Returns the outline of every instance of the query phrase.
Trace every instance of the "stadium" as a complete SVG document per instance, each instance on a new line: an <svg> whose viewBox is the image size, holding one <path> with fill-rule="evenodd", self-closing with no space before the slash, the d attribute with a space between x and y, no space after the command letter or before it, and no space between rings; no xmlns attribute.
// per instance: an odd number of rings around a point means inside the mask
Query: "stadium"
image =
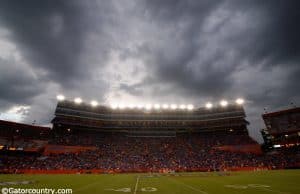
<svg viewBox="0 0 300 194"><path fill-rule="evenodd" d="M285 170L300 168L299 145L299 107L287 110L263 115L269 129L262 130L263 137L268 136L263 147L255 141L248 135L246 116L243 105L244 99L238 99L232 102L222 101L218 104L207 103L205 107L196 107L192 105L160 104L132 105L99 105L95 100L90 103L83 102L79 97L68 101L64 96L59 95L54 115L52 128L1 121L1 135L0 139L1 149L1 173L9 175L0 175L4 181L0 182L2 186L24 184L25 188L31 185L48 185L57 188L69 185L75 193L90 193L96 191L100 193L114 193L118 192L139 193L147 192L164 193L217 193L221 190L225 193L239 192L250 193L296 193L298 187L294 179L299 178L299 170ZM286 176L286 181L292 180L287 188L276 185L276 182L270 184L270 179L275 180ZM282 130L282 123L289 127L279 133L276 127L279 122ZM270 121L276 123L271 126Z"/></svg>
<svg viewBox="0 0 300 194"><path fill-rule="evenodd" d="M300 194L300 24L300 0L87 0L0 0L0 194L148 194Z"/></svg>

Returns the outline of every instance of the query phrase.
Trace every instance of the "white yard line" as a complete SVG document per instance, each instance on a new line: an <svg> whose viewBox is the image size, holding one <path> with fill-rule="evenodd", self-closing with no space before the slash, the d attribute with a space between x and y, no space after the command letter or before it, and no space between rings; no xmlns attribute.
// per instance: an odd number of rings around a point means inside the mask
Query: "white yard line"
<svg viewBox="0 0 300 194"><path fill-rule="evenodd" d="M134 194L136 194L137 193L138 185L140 177L139 175L136 180L135 189L134 190Z"/></svg>
<svg viewBox="0 0 300 194"><path fill-rule="evenodd" d="M194 187L185 183L171 178L167 178L167 179L180 184L183 185L188 188L197 192L204 194L208 194L208 193L204 191Z"/></svg>
<svg viewBox="0 0 300 194"><path fill-rule="evenodd" d="M284 192L276 190L265 188L259 188L263 190L272 192L282 194L288 194L288 192Z"/></svg>

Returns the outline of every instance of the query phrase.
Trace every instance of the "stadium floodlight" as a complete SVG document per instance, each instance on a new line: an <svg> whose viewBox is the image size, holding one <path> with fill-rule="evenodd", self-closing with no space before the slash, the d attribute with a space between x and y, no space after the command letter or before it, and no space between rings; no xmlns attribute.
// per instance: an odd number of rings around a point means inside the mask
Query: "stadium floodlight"
<svg viewBox="0 0 300 194"><path fill-rule="evenodd" d="M96 107L98 104L98 102L94 100L92 100L90 104L91 104L92 107Z"/></svg>
<svg viewBox="0 0 300 194"><path fill-rule="evenodd" d="M236 99L236 103L239 105L242 105L244 103L244 99L240 98Z"/></svg>
<svg viewBox="0 0 300 194"><path fill-rule="evenodd" d="M74 99L74 102L77 104L81 104L82 103L82 99L78 97Z"/></svg>
<svg viewBox="0 0 300 194"><path fill-rule="evenodd" d="M222 107L226 107L228 104L229 103L225 100L222 100L221 99L220 104Z"/></svg>
<svg viewBox="0 0 300 194"><path fill-rule="evenodd" d="M181 109L186 109L186 105L182 104L178 107Z"/></svg>
<svg viewBox="0 0 300 194"><path fill-rule="evenodd" d="M154 107L154 109L159 110L161 108L160 104L155 104Z"/></svg>
<svg viewBox="0 0 300 194"><path fill-rule="evenodd" d="M137 107L139 109L141 109L145 106L142 104L138 104Z"/></svg>
<svg viewBox="0 0 300 194"><path fill-rule="evenodd" d="M205 106L207 109L211 109L213 106L213 104L209 102L208 103L207 102Z"/></svg>
<svg viewBox="0 0 300 194"><path fill-rule="evenodd" d="M170 108L171 106L171 110L172 108L173 110L177 109L177 105L175 104L171 104Z"/></svg>
<svg viewBox="0 0 300 194"><path fill-rule="evenodd" d="M133 109L136 107L134 104L130 104L129 103L128 108Z"/></svg>
<svg viewBox="0 0 300 194"><path fill-rule="evenodd" d="M58 101L62 101L65 100L65 96L61 95L57 95L57 97L56 97Z"/></svg>
<svg viewBox="0 0 300 194"><path fill-rule="evenodd" d="M110 105L112 109L117 109L118 107L118 105L116 104L112 104Z"/></svg>
<svg viewBox="0 0 300 194"><path fill-rule="evenodd" d="M187 106L188 111L189 110L193 110L194 109L194 105L190 104L188 105Z"/></svg>
<svg viewBox="0 0 300 194"><path fill-rule="evenodd" d="M152 109L152 105L150 104L148 104L145 106L146 110L151 110Z"/></svg>
<svg viewBox="0 0 300 194"><path fill-rule="evenodd" d="M163 104L162 107L164 109L168 109L169 107L169 105L167 104Z"/></svg>
<svg viewBox="0 0 300 194"><path fill-rule="evenodd" d="M123 109L127 107L123 104L119 104L118 107L119 109Z"/></svg>

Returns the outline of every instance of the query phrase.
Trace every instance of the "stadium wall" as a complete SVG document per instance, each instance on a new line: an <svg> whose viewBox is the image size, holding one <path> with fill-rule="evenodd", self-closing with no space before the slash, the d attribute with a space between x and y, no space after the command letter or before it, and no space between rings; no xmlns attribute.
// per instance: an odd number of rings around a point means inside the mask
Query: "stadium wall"
<svg viewBox="0 0 300 194"><path fill-rule="evenodd" d="M149 173L149 171L141 169L139 170L134 171L126 170L108 170L110 171L100 169L82 170L75 170L77 169L69 170L62 170L64 169L56 170L49 170L29 169L22 169L24 170L12 171L2 171L1 173L25 174L105 174L126 173ZM273 168L267 167L235 167L231 168L225 168L221 170L223 171L255 171L270 170ZM202 169L192 169L188 171L184 170L186 171L177 170L174 172L212 172L213 170L205 168L200 168ZM156 171L156 173L169 173L170 171L166 169L163 169L159 171Z"/></svg>

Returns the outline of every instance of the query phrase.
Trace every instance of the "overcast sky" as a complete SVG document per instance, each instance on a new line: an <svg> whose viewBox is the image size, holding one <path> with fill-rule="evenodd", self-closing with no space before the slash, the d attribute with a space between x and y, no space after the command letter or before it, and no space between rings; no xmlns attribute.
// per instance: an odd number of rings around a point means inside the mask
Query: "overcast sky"
<svg viewBox="0 0 300 194"><path fill-rule="evenodd" d="M0 118L29 123L48 124L53 117L57 94L63 94L68 98L79 96L86 101L94 99L107 104L114 102L133 103L147 102L152 103L172 102L177 103L192 103L196 106L203 106L208 101L215 103L222 99L235 100L238 96L246 99L245 109L250 123L249 130L251 135L260 141L258 131L264 126L261 117L264 107L271 111L289 107L290 102L299 105L300 91L300 2L296 0L232 0L224 1L205 0L107 0L103 1L37 0L16 1L12 0L0 0Z"/></svg>

